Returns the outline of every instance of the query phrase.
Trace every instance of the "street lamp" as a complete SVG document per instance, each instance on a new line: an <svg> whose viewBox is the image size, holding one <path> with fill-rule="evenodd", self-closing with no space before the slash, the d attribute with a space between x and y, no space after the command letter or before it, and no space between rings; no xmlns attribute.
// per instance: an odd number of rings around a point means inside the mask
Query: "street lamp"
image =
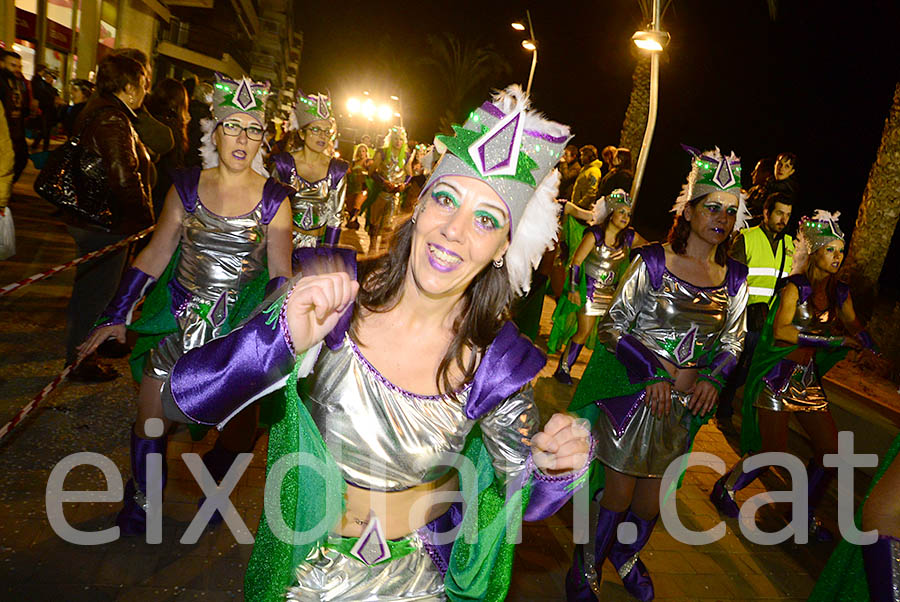
<svg viewBox="0 0 900 602"><path fill-rule="evenodd" d="M651 53L650 98L647 123L638 159L631 191L632 203L636 203L645 170L656 122L658 108L659 56L670 40L670 34L661 30L661 13L660 0L653 0L653 20L650 29L636 32L632 37L633 42L638 48Z"/></svg>
<svg viewBox="0 0 900 602"><path fill-rule="evenodd" d="M396 101L398 106L398 111L394 113L394 116L399 118L400 122L400 127L404 127L402 112L403 114L402 103L401 98L397 95L390 95L390 99Z"/></svg>
<svg viewBox="0 0 900 602"><path fill-rule="evenodd" d="M532 52L532 61L526 92L529 96L537 61L537 41L534 32L532 20L530 15L530 11L526 9L526 16L528 24L529 34L529 38L522 41L522 47L531 52ZM512 22L511 27L517 31L525 31L525 26L520 22Z"/></svg>

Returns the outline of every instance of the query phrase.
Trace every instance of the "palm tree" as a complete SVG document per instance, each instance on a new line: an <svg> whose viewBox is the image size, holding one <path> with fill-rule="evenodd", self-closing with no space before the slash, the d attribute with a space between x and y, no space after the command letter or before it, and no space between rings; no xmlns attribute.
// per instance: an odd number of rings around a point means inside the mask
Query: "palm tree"
<svg viewBox="0 0 900 602"><path fill-rule="evenodd" d="M459 122L463 114L467 97L480 86L500 76L506 76L512 71L508 62L491 44L483 45L476 41L468 40L461 40L453 34L445 32L441 34L431 34L426 37L430 52L419 60L420 65L433 68L445 93L444 98L446 108L440 119L440 130L446 133L452 133L451 124Z"/></svg>
<svg viewBox="0 0 900 602"><path fill-rule="evenodd" d="M900 214L900 125L900 83L897 83L876 157L871 169L863 195L844 269L853 286L853 293L863 307L871 305L877 295L878 283Z"/></svg>

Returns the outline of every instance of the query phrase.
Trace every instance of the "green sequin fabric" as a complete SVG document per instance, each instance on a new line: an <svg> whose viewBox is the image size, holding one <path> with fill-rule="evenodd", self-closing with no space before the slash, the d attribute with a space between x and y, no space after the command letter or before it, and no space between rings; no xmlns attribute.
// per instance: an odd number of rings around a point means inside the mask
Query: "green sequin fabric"
<svg viewBox="0 0 900 602"><path fill-rule="evenodd" d="M870 598L861 547L850 543L842 539L829 559L809 598L809 602L868 602ZM900 435L898 435L886 453L854 518L857 529L862 530L862 516L863 506L874 488L900 451Z"/></svg>

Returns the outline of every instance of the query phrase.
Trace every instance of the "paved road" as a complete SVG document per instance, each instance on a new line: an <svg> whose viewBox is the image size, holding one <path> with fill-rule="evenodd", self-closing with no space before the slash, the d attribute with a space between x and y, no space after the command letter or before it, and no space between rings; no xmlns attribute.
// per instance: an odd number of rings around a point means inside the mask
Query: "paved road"
<svg viewBox="0 0 900 602"><path fill-rule="evenodd" d="M0 599L17 601L59 599L68 601L139 600L241 600L243 572L252 546L239 544L226 528L205 532L196 543L179 543L194 514L200 493L180 455L210 449L212 436L194 443L184 429L171 437L168 449L169 482L166 491L161 545L131 538L96 546L76 546L61 539L48 522L44 499L52 467L71 453L89 451L105 455L128 477L128 429L134 417L135 385L125 376L109 384L64 384L37 412L0 445ZM654 578L658 600L805 599L833 546L828 544L757 546L739 535L736 521L727 520L725 536L716 543L694 548L676 541L659 523L643 557ZM0 299L0 425L7 420L62 369L64 314L73 279L70 271ZM563 579L571 557L571 505L547 521L526 525L516 558L510 601L564 600ZM34 174L31 169L15 187L12 208L18 228L18 255L0 264L0 286L74 258L74 245L49 205L29 193ZM678 515L690 529L707 529L721 521L707 497L716 476L710 469L690 469L677 499ZM245 523L254 532L261 512L266 436L259 438L253 462L231 497ZM112 525L119 503L65 503L64 518L77 529L94 532ZM534 384L544 418L566 406L574 389L557 384L550 376L558 358L554 355ZM718 454L728 465L736 461L735 440L726 438L713 426L705 426L698 435L695 450ZM107 485L98 469L83 467L74 469L65 480L65 489L103 490ZM604 600L631 600L608 563L603 570ZM369 243L363 231L347 232L342 242L367 251ZM764 513L759 520L764 529L775 530L784 524L777 514ZM545 347L553 301L546 299L540 343ZM579 378L589 354L585 353L573 373ZM762 491L761 484L748 487L748 495ZM765 484L783 488L776 476ZM115 363L124 375L127 369L123 359Z"/></svg>

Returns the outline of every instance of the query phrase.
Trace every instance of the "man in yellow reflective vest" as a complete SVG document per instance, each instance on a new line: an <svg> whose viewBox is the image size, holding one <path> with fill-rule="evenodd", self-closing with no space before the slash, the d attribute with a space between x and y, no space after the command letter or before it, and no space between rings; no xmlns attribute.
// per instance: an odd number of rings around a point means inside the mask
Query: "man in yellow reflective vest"
<svg viewBox="0 0 900 602"><path fill-rule="evenodd" d="M747 307L747 330L742 354L736 369L720 396L716 418L720 428L725 432L734 431L731 421L734 412L733 401L736 390L744 384L752 356L767 316L768 310L782 281L790 274L794 249L794 240L785 231L791 216L793 198L783 193L776 192L767 196L763 208L763 221L757 226L742 229L734 241L731 252L733 258L747 265L749 269L747 281L749 297Z"/></svg>

